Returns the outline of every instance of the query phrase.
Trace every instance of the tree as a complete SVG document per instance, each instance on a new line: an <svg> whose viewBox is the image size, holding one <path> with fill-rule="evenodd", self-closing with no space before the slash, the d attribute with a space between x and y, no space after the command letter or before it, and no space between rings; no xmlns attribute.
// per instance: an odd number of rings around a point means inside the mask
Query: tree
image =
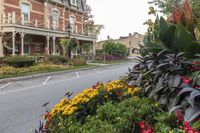
<svg viewBox="0 0 200 133"><path fill-rule="evenodd" d="M69 56L67 57L71 58L71 51L77 48L77 41L76 43L77 40L72 38L70 39L62 38L60 41L61 47L63 48L63 52L64 56Z"/></svg>
<svg viewBox="0 0 200 133"><path fill-rule="evenodd" d="M182 4L183 4L184 0L149 0L149 2L148 3L157 7L158 7L159 10L160 8L159 12L163 13L165 15L169 16L173 11L175 7L180 8L181 8ZM200 17L200 1L198 0L190 0L190 2L192 6L193 15L194 19L199 19Z"/></svg>
<svg viewBox="0 0 200 133"><path fill-rule="evenodd" d="M94 15L92 15L91 11L92 11L90 6L86 4L85 9L85 13L83 17L83 21L84 33L92 33L96 36L97 36L101 33L100 32L104 27L103 25L99 24L95 24L95 23L93 19Z"/></svg>
<svg viewBox="0 0 200 133"><path fill-rule="evenodd" d="M127 49L123 44L115 42L113 40L109 40L105 42L104 45L104 50L106 54L115 56L121 58L123 58L127 56L128 49L127 51Z"/></svg>

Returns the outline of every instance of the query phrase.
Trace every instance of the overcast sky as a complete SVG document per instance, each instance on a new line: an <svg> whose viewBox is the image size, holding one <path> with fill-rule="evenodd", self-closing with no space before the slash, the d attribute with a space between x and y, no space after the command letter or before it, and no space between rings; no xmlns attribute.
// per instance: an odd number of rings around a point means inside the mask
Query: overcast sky
<svg viewBox="0 0 200 133"><path fill-rule="evenodd" d="M87 0L87 3L91 6L92 10L92 14L94 15L94 19L97 24L102 24L106 27L102 31L100 36L99 34L99 40L105 40L109 34L110 38L116 39L114 38L119 38L119 36L126 36L130 33L137 32L144 34L147 30L147 26L143 25L143 24L148 18L152 18L148 15L148 5L147 0Z"/></svg>

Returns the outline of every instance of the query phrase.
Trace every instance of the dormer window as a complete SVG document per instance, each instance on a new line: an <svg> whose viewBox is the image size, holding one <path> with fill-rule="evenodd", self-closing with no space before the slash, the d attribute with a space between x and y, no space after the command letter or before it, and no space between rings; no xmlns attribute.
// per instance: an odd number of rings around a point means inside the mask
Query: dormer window
<svg viewBox="0 0 200 133"><path fill-rule="evenodd" d="M71 4L75 6L77 6L77 0L71 0Z"/></svg>
<svg viewBox="0 0 200 133"><path fill-rule="evenodd" d="M24 17L24 21L27 22L29 21L30 15L30 5L26 3L22 3L21 6L21 12Z"/></svg>

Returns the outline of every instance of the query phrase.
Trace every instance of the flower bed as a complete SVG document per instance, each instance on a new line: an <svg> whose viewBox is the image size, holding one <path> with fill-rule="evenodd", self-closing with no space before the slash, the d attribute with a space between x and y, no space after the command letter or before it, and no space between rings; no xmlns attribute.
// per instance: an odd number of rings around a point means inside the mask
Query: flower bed
<svg viewBox="0 0 200 133"><path fill-rule="evenodd" d="M191 8L188 0L183 1L182 9L176 8L170 17L166 20L162 17L156 19L148 34L144 40L144 46L141 46L140 53L141 55L135 60L139 63L129 70L127 82L117 81L112 81L106 84L99 83L91 88L85 90L71 99L69 97L64 99L49 112L47 110L45 117L46 123L45 127L41 126L40 131L49 132L54 132L63 133L67 132L88 133L133 133L200 133L200 65L198 52L200 54L200 42L195 32L198 28L193 21Z"/></svg>
<svg viewBox="0 0 200 133"><path fill-rule="evenodd" d="M68 68L68 66L58 65L48 64L44 65L46 64L41 64L33 66L30 67L18 68L10 66L1 66L0 69L0 73L2 76L17 75L29 73L41 72L45 72L57 70L66 70L64 69Z"/></svg>
<svg viewBox="0 0 200 133"><path fill-rule="evenodd" d="M168 112L165 112L165 107L158 103L147 98L142 98L139 96L140 92L140 87L132 87L123 82L119 80L115 80L117 81L112 81L106 84L98 83L92 87L84 90L80 93L70 99L70 93L67 93L68 97L63 99L49 111L47 110L44 117L46 121L46 125L40 129L44 132L54 132L60 133L64 132L89 133L94 133L98 132L101 133L106 132L113 133L134 132L139 133L168 132L170 131L174 133L182 133L183 129L179 128L181 125L178 120L175 114L168 115Z"/></svg>

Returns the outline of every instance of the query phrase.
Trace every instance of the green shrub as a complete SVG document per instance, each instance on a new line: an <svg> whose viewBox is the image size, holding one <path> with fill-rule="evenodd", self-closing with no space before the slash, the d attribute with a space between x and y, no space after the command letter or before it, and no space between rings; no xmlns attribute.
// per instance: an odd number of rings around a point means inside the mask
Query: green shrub
<svg viewBox="0 0 200 133"><path fill-rule="evenodd" d="M176 119L175 115L169 115L168 112L162 112L161 106L155 102L152 101L147 98L142 98L134 97L132 98L128 98L121 102L116 102L110 101L101 106L98 107L96 115L88 115L86 120L85 121L85 122L73 120L74 118L72 117L68 119L70 123L63 131L82 133L97 133L95 132L102 133L129 133L133 132L137 133L140 132L138 123L142 121L145 121L145 123L152 127L158 127L154 130L155 132L168 130L170 131L174 130L179 126L174 123ZM163 127L162 130L159 126L159 125ZM180 132L176 132L174 133L178 133Z"/></svg>
<svg viewBox="0 0 200 133"><path fill-rule="evenodd" d="M74 58L70 60L69 64L73 66L79 66L87 64L86 63L86 59L84 57L78 56L76 57L74 57Z"/></svg>
<svg viewBox="0 0 200 133"><path fill-rule="evenodd" d="M3 63L3 61L4 57L0 57L0 67Z"/></svg>
<svg viewBox="0 0 200 133"><path fill-rule="evenodd" d="M32 66L35 62L36 61L32 58L28 56L15 56L11 57L5 57L3 60L3 62L11 66L16 67L25 67Z"/></svg>
<svg viewBox="0 0 200 133"><path fill-rule="evenodd" d="M52 55L49 57L49 61L53 63L54 64L66 64L68 60L67 57L56 55Z"/></svg>

